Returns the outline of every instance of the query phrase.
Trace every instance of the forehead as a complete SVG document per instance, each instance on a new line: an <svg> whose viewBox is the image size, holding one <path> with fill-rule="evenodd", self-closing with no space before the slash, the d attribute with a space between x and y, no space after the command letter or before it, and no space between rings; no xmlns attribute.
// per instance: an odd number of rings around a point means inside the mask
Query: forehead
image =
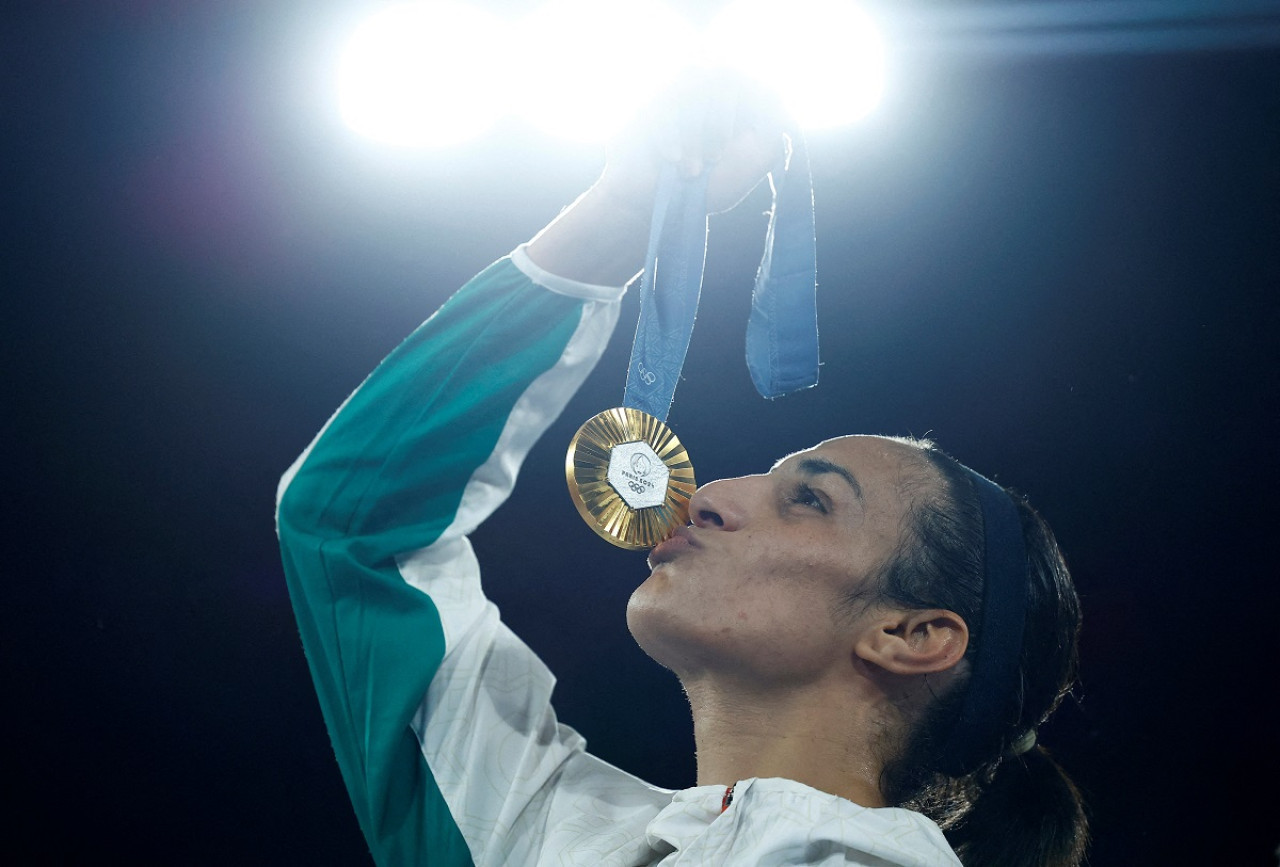
<svg viewBox="0 0 1280 867"><path fill-rule="evenodd" d="M812 472L815 467L826 464L848 473L855 480L854 485L867 500L904 502L923 486L927 487L937 481L937 475L918 445L890 438L868 435L853 435L829 439L809 448L790 454L776 462L773 468L774 472Z"/></svg>
<svg viewBox="0 0 1280 867"><path fill-rule="evenodd" d="M848 435L825 440L811 447L787 455L775 462L773 470L787 469L807 459L818 458L834 462L851 470L857 465L867 472L882 470L898 470L904 463L916 468L928 465L919 447L909 443L885 437L870 435Z"/></svg>

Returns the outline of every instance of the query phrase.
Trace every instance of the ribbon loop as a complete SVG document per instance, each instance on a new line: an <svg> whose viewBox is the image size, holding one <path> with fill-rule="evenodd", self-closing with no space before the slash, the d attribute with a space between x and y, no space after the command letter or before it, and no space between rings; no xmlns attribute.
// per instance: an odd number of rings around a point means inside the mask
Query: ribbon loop
<svg viewBox="0 0 1280 867"><path fill-rule="evenodd" d="M816 238L811 171L803 140L797 136L791 142L790 153L770 175L774 198L762 261L758 270L747 328L746 355L749 371L758 392L767 399L817 385L819 369L816 297Z"/></svg>
<svg viewBox="0 0 1280 867"><path fill-rule="evenodd" d="M769 175L774 200L763 255L754 286L746 337L747 365L758 393L769 399L817 384L819 367L816 301L816 243L812 183L807 153L799 134L792 134L787 152ZM681 180L674 165L665 166L656 197L641 288L640 310L624 396L623 404L666 421L687 352L700 298L707 246L706 196L708 173Z"/></svg>

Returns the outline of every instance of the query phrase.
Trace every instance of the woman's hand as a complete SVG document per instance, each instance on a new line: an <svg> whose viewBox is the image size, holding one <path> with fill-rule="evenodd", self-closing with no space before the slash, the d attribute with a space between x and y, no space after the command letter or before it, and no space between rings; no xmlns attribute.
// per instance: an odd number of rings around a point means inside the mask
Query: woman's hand
<svg viewBox="0 0 1280 867"><path fill-rule="evenodd" d="M754 189L787 151L786 118L776 99L761 86L739 74L724 71L696 70L685 76L650 103L610 145L605 169L597 183L531 241L527 251L534 262L553 274L582 282L616 285L628 282L642 269L656 187L664 165L674 164L685 178L708 172L707 208L710 213L730 210Z"/></svg>
<svg viewBox="0 0 1280 867"><path fill-rule="evenodd" d="M610 145L607 165L598 185L621 206L650 212L659 176L664 164L675 164L683 177L691 178L708 171L708 209L712 214L733 208L754 189L786 151L785 116L777 99L759 84L741 74L723 70L692 70L659 95Z"/></svg>

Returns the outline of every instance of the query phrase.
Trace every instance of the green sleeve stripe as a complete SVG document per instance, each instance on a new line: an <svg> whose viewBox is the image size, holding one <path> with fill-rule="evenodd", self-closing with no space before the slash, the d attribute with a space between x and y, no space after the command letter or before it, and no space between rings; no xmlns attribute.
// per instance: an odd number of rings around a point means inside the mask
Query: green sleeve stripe
<svg viewBox="0 0 1280 867"><path fill-rule="evenodd" d="M433 544L452 522L469 477L492 453L512 408L533 380L556 364L580 322L582 302L535 287L505 260L475 278L388 356L322 432L282 494L277 518L285 570L305 649L342 774L375 860L381 864L471 865L470 854L424 761L409 724L446 651L439 613L429 597L404 583L396 569L395 556Z"/></svg>

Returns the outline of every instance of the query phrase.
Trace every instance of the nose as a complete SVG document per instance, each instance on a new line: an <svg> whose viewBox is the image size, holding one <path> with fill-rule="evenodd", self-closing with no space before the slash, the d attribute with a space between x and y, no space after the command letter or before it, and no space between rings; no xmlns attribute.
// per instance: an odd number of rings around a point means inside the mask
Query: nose
<svg viewBox="0 0 1280 867"><path fill-rule="evenodd" d="M714 528L732 531L740 529L744 526L747 513L746 483L751 476L713 481L698 488L690 499L689 510L692 523L698 528Z"/></svg>

